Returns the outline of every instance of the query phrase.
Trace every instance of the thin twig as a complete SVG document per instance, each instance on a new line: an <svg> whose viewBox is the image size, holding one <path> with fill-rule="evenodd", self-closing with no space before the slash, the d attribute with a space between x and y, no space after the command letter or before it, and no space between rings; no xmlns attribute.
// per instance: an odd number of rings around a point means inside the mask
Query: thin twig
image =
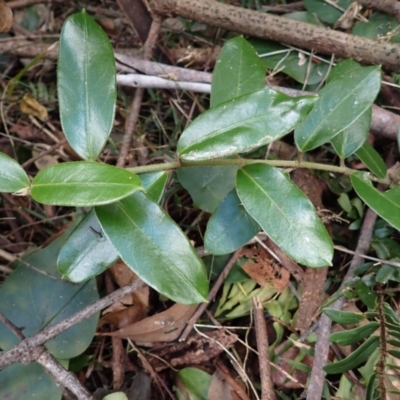
<svg viewBox="0 0 400 400"><path fill-rule="evenodd" d="M238 249L232 256L218 277L209 293L208 298L207 298L209 302L213 301L216 295L236 261L240 253L241 249ZM210 303L203 303L199 305L196 311L187 323L187 325L181 335L179 341L185 341L190 333L194 325L206 309Z"/></svg>
<svg viewBox="0 0 400 400"><path fill-rule="evenodd" d="M264 313L264 309L259 299L255 296L253 299L253 306L254 320L256 335L258 355L262 393L261 396L261 400L274 400L276 399L272 377L271 367L269 361L269 349L268 338Z"/></svg>
<svg viewBox="0 0 400 400"><path fill-rule="evenodd" d="M57 143L50 147L49 148L33 157L22 164L22 167L25 169L32 165L34 162L46 155L51 153L55 150L63 145L68 141L66 140L68 139L64 138Z"/></svg>

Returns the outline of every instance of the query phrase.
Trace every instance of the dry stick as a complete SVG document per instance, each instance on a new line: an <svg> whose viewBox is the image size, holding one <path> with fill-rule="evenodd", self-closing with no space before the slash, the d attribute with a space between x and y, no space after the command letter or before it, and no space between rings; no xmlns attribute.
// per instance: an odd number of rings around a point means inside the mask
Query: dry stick
<svg viewBox="0 0 400 400"><path fill-rule="evenodd" d="M31 361L36 361L43 366L46 372L54 378L58 385L71 391L78 399L87 400L92 400L93 398L84 386L83 387L75 375L63 368L53 356L49 354L44 346L38 346L33 353L39 356ZM16 337L22 341L25 337L19 328L18 328L1 313L0 314L0 320L9 330L13 332Z"/></svg>
<svg viewBox="0 0 400 400"><path fill-rule="evenodd" d="M46 150L33 157L22 164L22 167L25 169L32 165L34 162L46 155L53 152L55 150L59 147L63 145L68 141L66 140L68 139L64 138L57 143L50 147Z"/></svg>
<svg viewBox="0 0 400 400"><path fill-rule="evenodd" d="M380 42L325 28L268 14L229 5L210 0L148 0L154 12L164 16L178 15L199 22L224 29L254 36L300 47L326 54L334 54L339 58L351 58L369 64L381 64L386 68L400 72L400 45L384 42Z"/></svg>
<svg viewBox="0 0 400 400"><path fill-rule="evenodd" d="M329 336L331 332L331 327L332 321L323 313L318 324L317 335L317 341L315 347L315 353L314 362L310 378L306 400L321 400L325 374L323 368L326 364L329 350ZM342 291L349 280L353 278L355 269L364 261L361 255L367 253L369 248L370 242L372 237L373 229L377 216L371 209L368 209L365 216L361 229L359 238L355 252L357 253L352 260L349 268L338 291ZM346 300L346 297L341 297L330 306L333 308L341 310Z"/></svg>
<svg viewBox="0 0 400 400"><path fill-rule="evenodd" d="M400 21L400 3L396 0L357 0L357 3L367 8L369 8L385 12L388 14L392 15L396 18L399 23Z"/></svg>
<svg viewBox="0 0 400 400"><path fill-rule="evenodd" d="M144 88L138 88L135 93L128 118L126 122L126 126L125 133L123 137L119 156L117 162L117 166L122 167L124 166L132 143L133 134L139 118L139 114L144 93ZM152 52L157 40L159 32L161 28L162 19L156 15L153 19L147 39L144 45L144 59L150 59Z"/></svg>
<svg viewBox="0 0 400 400"><path fill-rule="evenodd" d="M20 343L11 349L0 354L0 370L5 367L26 358L36 347L42 345L59 334L96 313L116 302L128 294L132 293L145 285L141 280L135 280L135 281L90 305L78 312L58 323L45 329L41 332L25 339Z"/></svg>
<svg viewBox="0 0 400 400"><path fill-rule="evenodd" d="M264 309L258 297L253 297L253 306L254 320L256 335L257 347L259 363L261 386L261 400L275 400L276 398L274 390L274 386L272 380L272 373L269 361L269 349L268 338L264 313Z"/></svg>
<svg viewBox="0 0 400 400"><path fill-rule="evenodd" d="M208 302L200 304L196 311L187 323L187 325L184 330L179 339L181 341L185 341L190 333L194 325L206 309L211 301L214 299L218 291L224 282L226 278L236 261L240 253L241 249L238 249L232 256L218 277L209 293L208 298Z"/></svg>

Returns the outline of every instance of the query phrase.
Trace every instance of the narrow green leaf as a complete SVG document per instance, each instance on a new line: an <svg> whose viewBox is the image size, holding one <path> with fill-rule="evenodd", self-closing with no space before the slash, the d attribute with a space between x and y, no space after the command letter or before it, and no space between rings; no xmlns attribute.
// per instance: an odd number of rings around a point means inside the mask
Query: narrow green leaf
<svg viewBox="0 0 400 400"><path fill-rule="evenodd" d="M378 152L366 141L360 149L355 153L358 158L365 164L370 171L380 178L384 178L386 175L387 169L384 161Z"/></svg>
<svg viewBox="0 0 400 400"><path fill-rule="evenodd" d="M237 193L243 205L249 214L257 221L268 236L286 253L297 262L310 267L320 267L331 265L333 253L333 245L330 237L311 202L297 186L293 183L279 170L266 164L254 164L246 166L238 171L237 180Z"/></svg>
<svg viewBox="0 0 400 400"><path fill-rule="evenodd" d="M106 34L94 20L84 10L80 13L74 14L65 21L60 35L57 78L61 124L70 145L84 160L95 160L100 153L107 140L113 125L116 100L116 71L113 50Z"/></svg>
<svg viewBox="0 0 400 400"><path fill-rule="evenodd" d="M245 244L259 232L261 228L247 212L240 201L234 189L225 198L211 217L208 222L204 240L206 250L210 253L216 255L229 254Z"/></svg>
<svg viewBox="0 0 400 400"><path fill-rule="evenodd" d="M157 204L152 201L142 192L137 192L132 195L118 202L105 206L95 208L96 214L105 233L124 261L143 281L161 293L175 301L184 304L191 304L206 301L208 286L204 265L189 242L187 238L175 223Z"/></svg>
<svg viewBox="0 0 400 400"><path fill-rule="evenodd" d="M358 196L374 211L382 218L400 231L400 187L396 186L386 192L382 192L376 189L368 179L364 179L365 172L358 172L351 175L350 177L352 185Z"/></svg>
<svg viewBox="0 0 400 400"><path fill-rule="evenodd" d="M357 313L348 311L339 310L332 308L324 308L323 313L328 316L331 320L335 322L343 325L350 324L355 324L357 323L365 320L365 315L361 313Z"/></svg>
<svg viewBox="0 0 400 400"><path fill-rule="evenodd" d="M241 35L227 41L224 45L217 60L213 73L211 88L210 105L212 107L236 97L265 88L265 69L258 56L254 48Z"/></svg>
<svg viewBox="0 0 400 400"><path fill-rule="evenodd" d="M0 192L16 192L28 188L30 184L29 178L20 164L5 154L0 151Z"/></svg>
<svg viewBox="0 0 400 400"><path fill-rule="evenodd" d="M370 377L368 381L366 389L365 400L380 400L381 398L379 391L378 392L377 375L375 371Z"/></svg>
<svg viewBox="0 0 400 400"><path fill-rule="evenodd" d="M306 96L293 98L272 89L264 89L259 91L244 95L222 103L214 107L197 117L182 134L178 143L178 154L181 159L195 161L222 157L252 150L279 138L288 133L301 121L310 110L316 101L316 97Z"/></svg>
<svg viewBox="0 0 400 400"><path fill-rule="evenodd" d="M365 142L368 135L371 122L372 112L372 108L369 108L362 114L353 123L338 134L330 141L335 150L338 155L343 158L347 158L361 148Z"/></svg>
<svg viewBox="0 0 400 400"><path fill-rule="evenodd" d="M389 354L398 359L400 359L400 350L393 349L389 349L388 352Z"/></svg>
<svg viewBox="0 0 400 400"><path fill-rule="evenodd" d="M195 206L206 212L213 213L218 206L228 193L234 188L235 184L236 174L238 167L234 166L225 166L221 167L207 166L198 166L194 167L186 167L178 169L177 174L178 180L189 193L193 200Z"/></svg>
<svg viewBox="0 0 400 400"><path fill-rule="evenodd" d="M76 227L64 244L58 256L57 264L59 272L66 278L72 282L82 282L100 274L119 259L118 253L104 234L99 222L93 209L84 218Z"/></svg>
<svg viewBox="0 0 400 400"><path fill-rule="evenodd" d="M295 129L295 141L298 148L303 152L311 150L331 140L338 134L357 120L365 111L371 107L380 89L381 81L381 76L380 67L376 66L362 67L339 79L335 79L328 83L319 93L319 98L315 106L299 126Z"/></svg>
<svg viewBox="0 0 400 400"><path fill-rule="evenodd" d="M341 332L337 332L330 335L329 340L338 344L342 346L350 345L356 343L361 340L371 335L378 329L380 324L377 322L373 321L359 327Z"/></svg>
<svg viewBox="0 0 400 400"><path fill-rule="evenodd" d="M105 204L116 201L127 196L136 191L141 189L140 179L134 174L124 169L104 164L89 162L69 162L51 166L41 171L33 180L31 190L31 194L34 200L46 204L66 206L89 206Z"/></svg>
<svg viewBox="0 0 400 400"><path fill-rule="evenodd" d="M379 336L370 336L364 343L348 356L342 360L322 367L327 374L339 374L353 369L357 367L371 355L380 344Z"/></svg>

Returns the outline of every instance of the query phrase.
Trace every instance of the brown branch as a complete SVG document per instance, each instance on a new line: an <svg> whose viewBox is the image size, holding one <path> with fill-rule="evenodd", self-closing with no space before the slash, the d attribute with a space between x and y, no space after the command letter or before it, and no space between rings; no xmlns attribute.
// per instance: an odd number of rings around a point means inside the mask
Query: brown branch
<svg viewBox="0 0 400 400"><path fill-rule="evenodd" d="M400 23L400 3L396 0L357 0L357 4L358 3L363 6L363 7L381 11L391 15L395 17L398 22Z"/></svg>
<svg viewBox="0 0 400 400"><path fill-rule="evenodd" d="M256 334L257 347L261 382L261 400L274 400L276 399L272 377L271 367L269 361L269 349L268 338L264 313L264 309L260 301L257 297L253 297L253 304L254 322Z"/></svg>
<svg viewBox="0 0 400 400"><path fill-rule="evenodd" d="M381 64L386 68L400 73L400 45L384 42L380 42L333 30L281 17L237 7L210 0L148 0L154 12L164 16L177 15L209 25L228 30L250 35L258 38L267 39L304 48L325 54L334 54L339 58L351 58L364 63L377 65Z"/></svg>
<svg viewBox="0 0 400 400"><path fill-rule="evenodd" d="M73 326L114 303L128 294L132 293L145 285L141 280L135 280L135 281L90 305L62 321L45 329L41 332L25 339L11 349L0 354L0 370L7 366L20 361L30 354L32 350L44 344L49 340Z"/></svg>

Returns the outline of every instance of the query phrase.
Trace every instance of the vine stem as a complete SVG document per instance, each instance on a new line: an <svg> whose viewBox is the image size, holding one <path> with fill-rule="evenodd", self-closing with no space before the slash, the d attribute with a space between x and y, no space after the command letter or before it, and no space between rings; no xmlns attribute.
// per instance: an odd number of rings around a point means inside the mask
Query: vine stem
<svg viewBox="0 0 400 400"><path fill-rule="evenodd" d="M156 164L128 168L126 169L134 173L140 173L160 171L174 170L179 168L196 166L200 167L213 166L235 166L242 167L246 165L257 164L265 164L277 167L286 168L303 168L327 171L335 173L340 173L346 175L350 175L360 171L343 166L337 166L298 160L262 160L250 159L236 158L234 159L218 159L195 161L182 160L178 161ZM385 185L389 185L393 183L391 179L387 178L378 178L366 171L365 177L372 181L380 183Z"/></svg>

